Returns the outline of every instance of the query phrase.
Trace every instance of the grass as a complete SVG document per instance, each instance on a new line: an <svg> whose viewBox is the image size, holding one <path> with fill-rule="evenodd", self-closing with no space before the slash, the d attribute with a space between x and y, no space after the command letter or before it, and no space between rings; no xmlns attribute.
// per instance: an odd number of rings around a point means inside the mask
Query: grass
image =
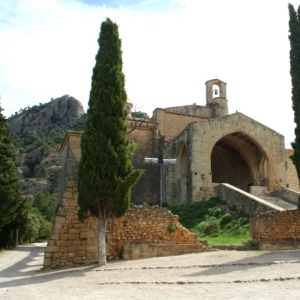
<svg viewBox="0 0 300 300"><path fill-rule="evenodd" d="M224 235L216 236L217 237L208 236L203 238L206 239L210 245L224 245L228 244L232 245L236 245L240 246L243 245L243 242L250 240L250 234L246 234L241 234L233 236Z"/></svg>
<svg viewBox="0 0 300 300"><path fill-rule="evenodd" d="M174 214L179 216L179 222L185 227L197 235L200 240L206 239L210 245L219 244L241 245L250 239L249 220L249 216L242 212L237 212L236 207L227 207L225 202L218 197L213 197L207 201L199 202L189 205L184 204L179 206L168 206L167 204L163 205L168 208Z"/></svg>

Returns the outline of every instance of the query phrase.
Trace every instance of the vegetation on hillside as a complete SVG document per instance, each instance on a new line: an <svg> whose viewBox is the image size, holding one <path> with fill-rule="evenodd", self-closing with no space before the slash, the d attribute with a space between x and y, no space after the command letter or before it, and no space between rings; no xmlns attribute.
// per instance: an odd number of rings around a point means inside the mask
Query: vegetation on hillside
<svg viewBox="0 0 300 300"><path fill-rule="evenodd" d="M227 207L225 202L218 197L212 197L209 201L199 202L189 205L183 204L179 206L170 206L166 204L162 205L169 209L172 213L179 216L179 222L185 227L195 234L201 239L206 239L213 244L218 243L239 244L250 239L249 230L249 216L244 213L238 213L235 207Z"/></svg>

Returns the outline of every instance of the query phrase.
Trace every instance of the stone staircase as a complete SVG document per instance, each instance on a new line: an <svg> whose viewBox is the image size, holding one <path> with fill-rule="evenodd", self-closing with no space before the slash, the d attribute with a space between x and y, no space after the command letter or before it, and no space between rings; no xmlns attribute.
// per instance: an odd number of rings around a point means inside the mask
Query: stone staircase
<svg viewBox="0 0 300 300"><path fill-rule="evenodd" d="M258 196L268 202L278 206L286 210L292 210L297 208L298 207L294 204L288 202L279 197L269 196L265 195L267 196Z"/></svg>

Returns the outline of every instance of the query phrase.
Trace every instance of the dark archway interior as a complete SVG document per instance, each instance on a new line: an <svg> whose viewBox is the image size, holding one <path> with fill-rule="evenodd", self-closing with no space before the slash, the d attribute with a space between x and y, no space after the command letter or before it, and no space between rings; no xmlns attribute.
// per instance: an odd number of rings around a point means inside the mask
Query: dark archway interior
<svg viewBox="0 0 300 300"><path fill-rule="evenodd" d="M258 147L253 143L249 137L242 133L235 133L228 135L218 141L215 145L212 151L211 160L212 182L217 183L228 183L249 193L249 187L252 185L262 185L262 171L266 170L260 170L260 163L265 157Z"/></svg>
<svg viewBox="0 0 300 300"><path fill-rule="evenodd" d="M188 172L188 158L187 151L186 147L184 143L181 143L180 148L180 150L179 154L181 151L180 160L180 176Z"/></svg>

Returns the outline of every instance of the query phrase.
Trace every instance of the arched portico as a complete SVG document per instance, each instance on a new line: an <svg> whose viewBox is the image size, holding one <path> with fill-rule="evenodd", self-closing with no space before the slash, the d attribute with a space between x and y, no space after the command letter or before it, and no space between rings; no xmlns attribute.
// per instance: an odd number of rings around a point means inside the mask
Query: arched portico
<svg viewBox="0 0 300 300"><path fill-rule="evenodd" d="M226 135L217 141L214 146L211 153L211 161L212 183L228 183L237 187L247 192L250 192L250 186L267 186L269 181L268 178L268 160L265 153L255 140L245 133L241 132L235 132Z"/></svg>

